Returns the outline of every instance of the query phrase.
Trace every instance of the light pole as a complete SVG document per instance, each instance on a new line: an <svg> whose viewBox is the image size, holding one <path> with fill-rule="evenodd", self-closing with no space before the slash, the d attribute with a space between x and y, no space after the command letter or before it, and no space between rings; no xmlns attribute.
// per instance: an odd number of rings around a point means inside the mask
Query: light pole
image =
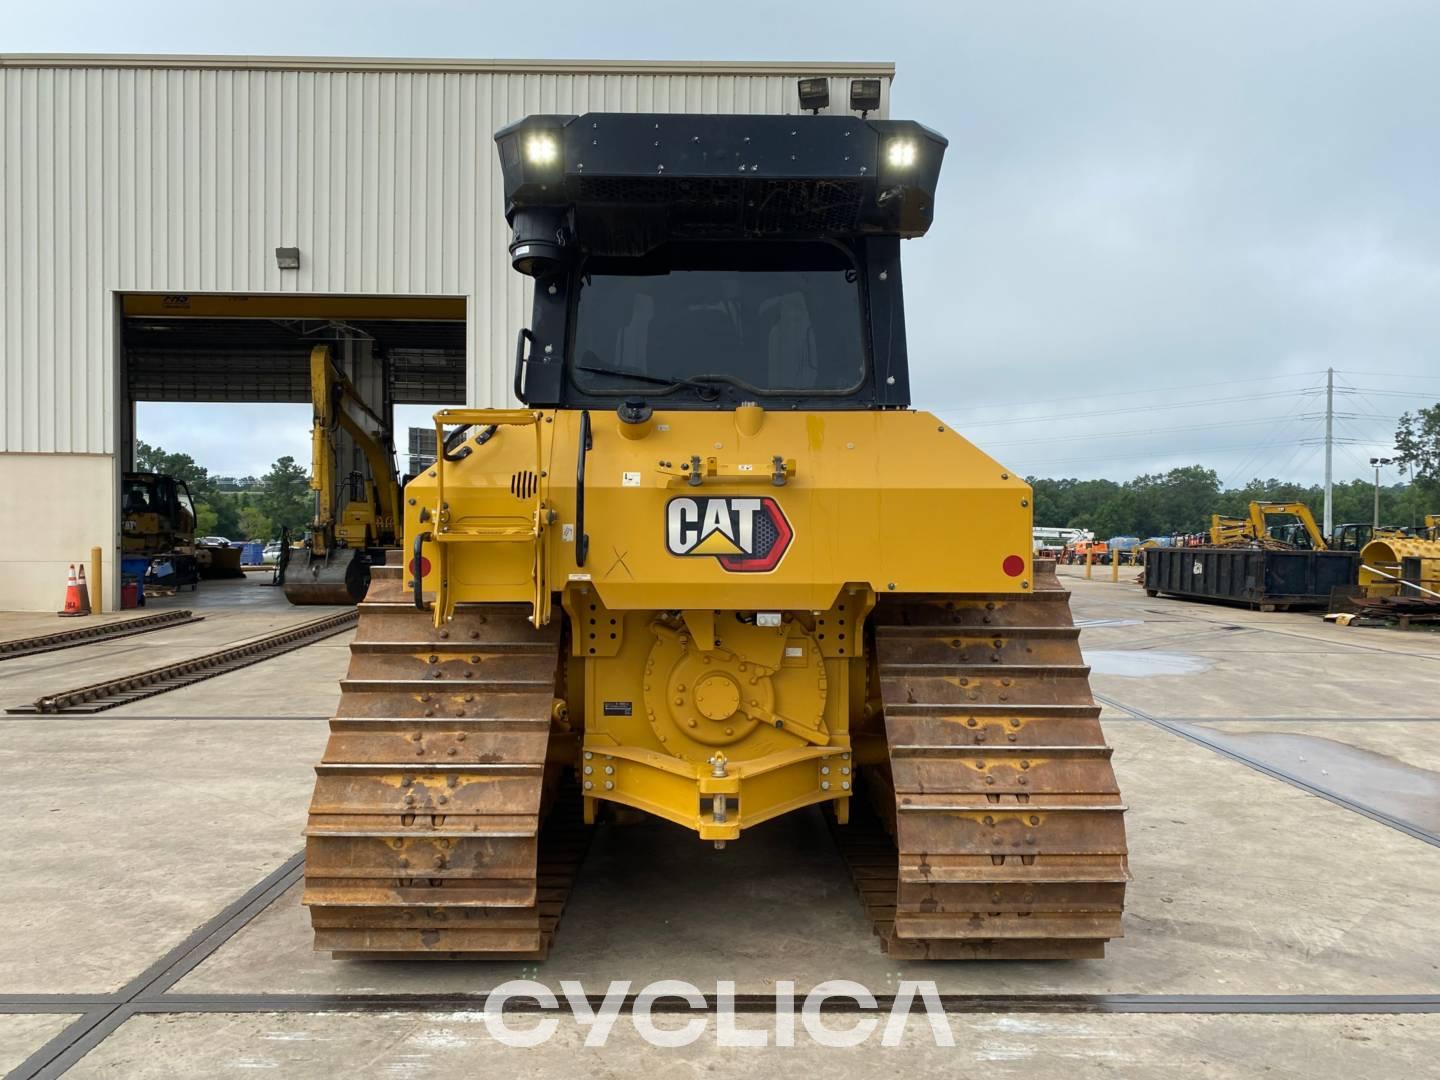
<svg viewBox="0 0 1440 1080"><path fill-rule="evenodd" d="M1374 507L1373 516L1373 528L1378 529L1380 525L1380 468L1394 463L1399 459L1379 457L1371 457L1370 463L1375 469Z"/></svg>

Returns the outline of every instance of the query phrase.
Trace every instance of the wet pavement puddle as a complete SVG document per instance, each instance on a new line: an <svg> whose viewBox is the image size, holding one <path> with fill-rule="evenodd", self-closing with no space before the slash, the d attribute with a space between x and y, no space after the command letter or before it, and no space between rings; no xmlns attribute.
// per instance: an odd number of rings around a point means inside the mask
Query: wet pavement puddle
<svg viewBox="0 0 1440 1080"><path fill-rule="evenodd" d="M1320 736L1274 732L1231 733L1208 725L1173 722L1177 728L1188 729L1215 746L1246 757L1268 767L1430 833L1440 833L1440 772L1414 766L1391 757Z"/></svg>

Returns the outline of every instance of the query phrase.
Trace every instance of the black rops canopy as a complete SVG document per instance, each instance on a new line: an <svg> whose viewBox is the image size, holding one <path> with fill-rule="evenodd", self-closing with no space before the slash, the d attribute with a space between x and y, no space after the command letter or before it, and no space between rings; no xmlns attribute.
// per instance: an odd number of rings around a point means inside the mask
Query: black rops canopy
<svg viewBox="0 0 1440 1080"><path fill-rule="evenodd" d="M914 121L862 119L851 116L805 116L592 113L581 116L532 115L495 135L504 179L506 217L516 232L512 252L516 266L525 272L541 273L552 260L563 261L570 245L598 254L642 254L672 239L907 237L923 236L931 224L936 186L947 140Z"/></svg>

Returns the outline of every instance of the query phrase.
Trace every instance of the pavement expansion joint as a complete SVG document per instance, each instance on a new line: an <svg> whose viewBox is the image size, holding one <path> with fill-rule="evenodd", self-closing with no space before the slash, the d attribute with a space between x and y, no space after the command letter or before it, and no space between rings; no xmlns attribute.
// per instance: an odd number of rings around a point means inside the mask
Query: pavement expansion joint
<svg viewBox="0 0 1440 1080"><path fill-rule="evenodd" d="M222 1013L299 1014L476 1010L487 1001L484 993L179 993L173 988L303 879L304 856L297 853L212 917L115 993L67 994L0 994L0 1014L78 1015L62 1031L38 1049L10 1075L23 1078L60 1076L135 1015ZM1095 994L1021 993L1017 994L940 994L943 1009L952 1013L1065 1013L1359 1015L1440 1013L1440 994ZM1094 699L1121 714L1105 716L1105 722L1147 723L1306 792L1438 847L1440 836L1210 738L1192 725L1240 720L1255 722L1436 722L1440 716L1408 717L1190 717L1158 716L1097 692ZM202 721L285 720L319 721L327 716L154 716L125 716L126 720ZM776 998L767 994L739 994L734 1001L735 1011L762 1014L775 1010ZM701 1013L717 1011L719 1002L708 994L698 1010L677 999L661 999L655 1012ZM554 1010L524 998L507 1002L507 1011L569 1015L574 1007L565 1001ZM1438 660L1440 656L1357 642L1337 642L1349 649ZM1319 635L1247 624L1243 630L1285 635L1315 642ZM867 1011L844 998L827 1001L825 1009L841 1012ZM1189 614L1191 623L1213 624L1216 630L1241 629ZM876 998L878 1010L889 1010L894 998L881 995ZM592 1010L602 1003L601 995L586 995ZM622 1012L634 1009L634 994L624 1000Z"/></svg>
<svg viewBox="0 0 1440 1080"><path fill-rule="evenodd" d="M32 1054L10 1074L13 1079L60 1076L137 1012L137 1002L160 996L213 953L256 916L301 879L303 874L304 852L296 854L124 986L117 994L87 1011ZM72 1012L74 1007L51 1009L58 1012Z"/></svg>
<svg viewBox="0 0 1440 1080"><path fill-rule="evenodd" d="M1216 753L1236 761L1272 778L1276 779L1436 847L1440 847L1440 834L1395 817L1375 807L1359 802L1331 789L1316 784L1274 765L1266 763L1208 738L1200 731L1181 722L1152 716L1144 711L1098 692L1093 695L1097 701L1124 711L1165 731L1196 743Z"/></svg>
<svg viewBox="0 0 1440 1080"><path fill-rule="evenodd" d="M9 1074L15 1080L59 1077L134 1016L148 1014L255 1013L347 1013L448 1010L484 1007L485 994L190 994L170 992L172 988L303 878L304 854L299 852L197 929L114 995L58 994L0 995L0 1014L82 1014ZM1440 995L1333 994L1324 995L1052 994L941 994L940 1003L949 1013L1062 1013L1359 1015L1440 1013ZM770 1013L777 1003L774 995L748 994L736 996L733 1008L742 1013ZM700 1010L672 998L655 1004L655 1012L716 1012L720 1003L707 994ZM569 1002L552 1010L525 999L511 999L506 1008L518 1012L572 1012ZM866 1011L856 1003L834 998L824 1007L836 1011ZM876 997L876 1010L889 1010L893 997ZM603 1004L603 995L586 995L591 1010ZM621 1007L627 1013L635 1007L635 995L628 996ZM1136 718L1166 724L1129 709Z"/></svg>

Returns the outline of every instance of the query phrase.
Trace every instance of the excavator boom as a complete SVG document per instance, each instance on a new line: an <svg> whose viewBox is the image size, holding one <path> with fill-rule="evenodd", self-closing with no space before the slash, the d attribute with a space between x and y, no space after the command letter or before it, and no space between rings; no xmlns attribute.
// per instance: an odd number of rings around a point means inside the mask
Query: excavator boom
<svg viewBox="0 0 1440 1080"><path fill-rule="evenodd" d="M290 551L282 553L281 579L287 598L298 604L345 604L359 602L368 587L370 565L384 561L384 550L395 546L400 491L388 423L368 405L347 375L336 365L329 345L321 344L311 349L310 364L313 409L311 489L316 492L316 512L306 544L303 567L291 567ZM343 430L365 456L370 477L362 482L360 497L339 476L337 434ZM356 411L373 425L373 431L354 416Z"/></svg>
<svg viewBox="0 0 1440 1080"><path fill-rule="evenodd" d="M1211 544L1215 546L1228 546L1240 544L1290 546L1287 542L1272 537L1270 533L1270 518L1292 516L1308 538L1310 548L1320 551L1329 550L1329 545L1306 504L1298 502L1269 502L1253 501L1249 504L1247 517L1240 518L1212 515L1210 533Z"/></svg>

